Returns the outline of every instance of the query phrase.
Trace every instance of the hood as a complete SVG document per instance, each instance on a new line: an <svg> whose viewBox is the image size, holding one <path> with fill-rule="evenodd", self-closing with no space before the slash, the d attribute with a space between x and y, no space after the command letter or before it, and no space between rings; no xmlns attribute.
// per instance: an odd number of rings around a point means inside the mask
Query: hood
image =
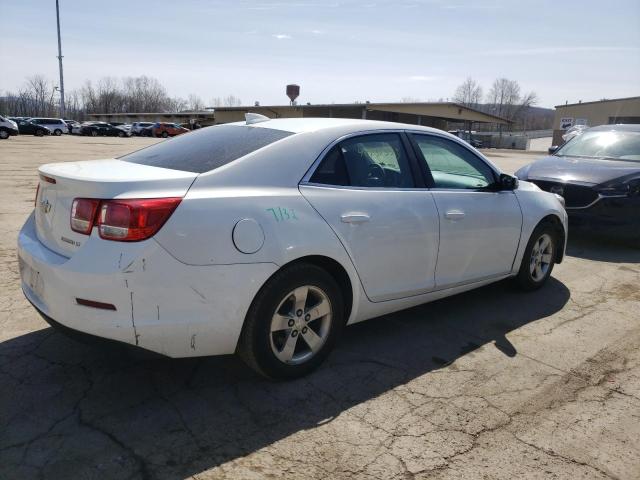
<svg viewBox="0 0 640 480"><path fill-rule="evenodd" d="M640 172L640 162L597 159L562 156L548 156L518 170L515 175L521 180L546 180L562 182L571 182L596 185L610 180Z"/></svg>

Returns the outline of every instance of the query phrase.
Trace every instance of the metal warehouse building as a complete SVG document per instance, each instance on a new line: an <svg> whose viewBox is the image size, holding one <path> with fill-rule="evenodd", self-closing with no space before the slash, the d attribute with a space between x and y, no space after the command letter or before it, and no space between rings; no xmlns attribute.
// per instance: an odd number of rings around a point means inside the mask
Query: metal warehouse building
<svg viewBox="0 0 640 480"><path fill-rule="evenodd" d="M567 129L575 125L581 125L596 126L604 124L629 123L634 124L640 124L640 96L634 97L559 105L554 108L556 109L553 130L553 145L559 145L563 143L562 136Z"/></svg>
<svg viewBox="0 0 640 480"><path fill-rule="evenodd" d="M489 114L452 102L421 102L417 103L380 103L297 105L230 107L217 107L214 111L167 113L130 113L92 114L88 115L92 120L128 122L143 121L185 123L194 120L203 125L220 124L244 120L244 114L248 112L257 113L273 118L300 118L304 117L351 118L381 120L428 126L447 130L450 123L460 124L465 122L507 125L511 122L503 118Z"/></svg>

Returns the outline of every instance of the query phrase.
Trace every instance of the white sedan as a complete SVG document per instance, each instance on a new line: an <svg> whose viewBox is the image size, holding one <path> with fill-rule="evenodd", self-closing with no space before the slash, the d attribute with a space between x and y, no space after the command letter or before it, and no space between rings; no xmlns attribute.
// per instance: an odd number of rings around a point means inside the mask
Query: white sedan
<svg viewBox="0 0 640 480"><path fill-rule="evenodd" d="M19 234L18 247L22 284L26 297L50 324L132 344L172 357L182 357L238 353L255 370L274 379L304 375L325 359L339 337L343 326L476 288L512 276L527 290L541 287L564 255L568 220L560 198L501 172L479 152L447 132L413 125L345 119L276 119L249 114L245 122L201 129L114 159L51 164L40 167L36 207Z"/></svg>

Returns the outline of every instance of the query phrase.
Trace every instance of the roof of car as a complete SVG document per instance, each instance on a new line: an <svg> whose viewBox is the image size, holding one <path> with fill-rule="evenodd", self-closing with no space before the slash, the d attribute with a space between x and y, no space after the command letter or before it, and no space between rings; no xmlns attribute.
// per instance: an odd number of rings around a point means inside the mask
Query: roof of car
<svg viewBox="0 0 640 480"><path fill-rule="evenodd" d="M640 132L640 124L613 124L611 125L602 125L594 127L588 129L588 131L619 131L636 132Z"/></svg>
<svg viewBox="0 0 640 480"><path fill-rule="evenodd" d="M354 131L365 130L400 130L405 129L431 131L442 133L444 131L416 125L391 122L357 119L327 118L308 118L289 118L273 119L251 124L251 126L256 127L268 128L296 133L310 132L315 131L339 127L347 128ZM245 122L235 122L234 125L245 125Z"/></svg>

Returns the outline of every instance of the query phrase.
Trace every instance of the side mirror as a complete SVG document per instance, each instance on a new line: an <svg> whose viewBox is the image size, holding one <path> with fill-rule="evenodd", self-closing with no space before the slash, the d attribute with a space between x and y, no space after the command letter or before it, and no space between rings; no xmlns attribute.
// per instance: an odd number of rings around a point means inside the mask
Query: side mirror
<svg viewBox="0 0 640 480"><path fill-rule="evenodd" d="M556 145L554 146L549 147L548 152L550 155L555 153L558 149L560 147Z"/></svg>
<svg viewBox="0 0 640 480"><path fill-rule="evenodd" d="M500 176L499 181L500 190L515 190L518 186L518 179L517 177L502 173Z"/></svg>

